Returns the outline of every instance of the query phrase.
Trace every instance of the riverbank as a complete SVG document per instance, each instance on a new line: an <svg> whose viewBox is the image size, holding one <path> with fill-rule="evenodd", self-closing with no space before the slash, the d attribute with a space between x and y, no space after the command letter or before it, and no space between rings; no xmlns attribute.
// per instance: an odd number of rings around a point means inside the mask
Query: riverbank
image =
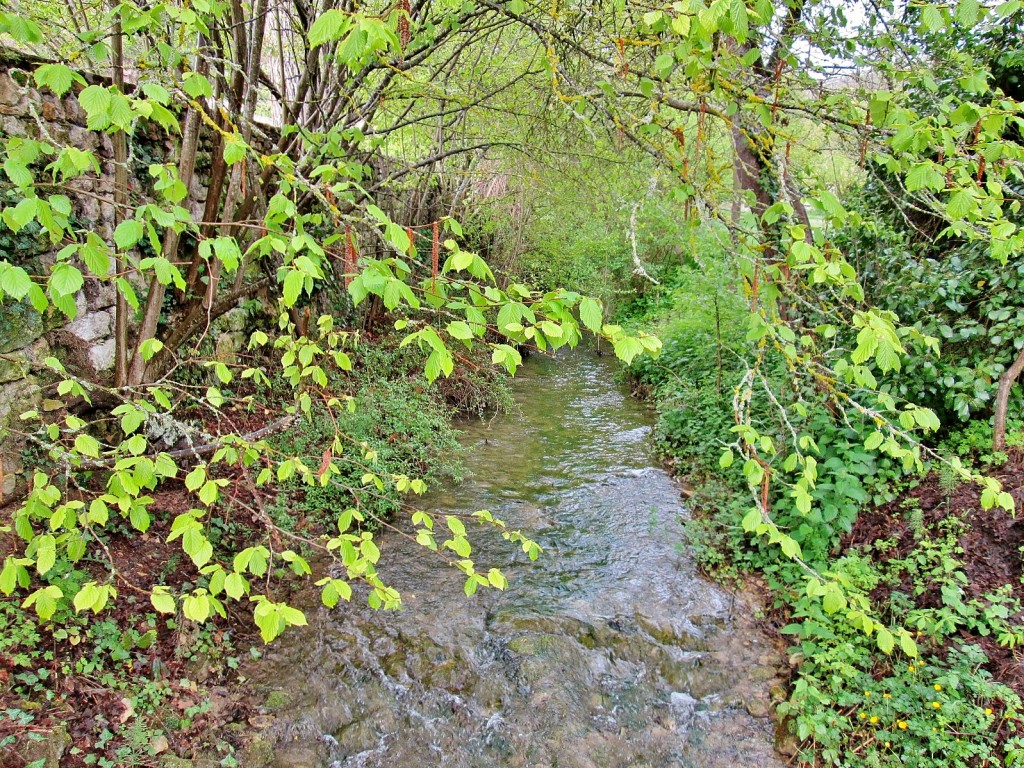
<svg viewBox="0 0 1024 768"><path fill-rule="evenodd" d="M630 371L637 393L652 400L658 412L656 442L667 463L688 489L693 518L685 524L690 546L703 572L728 584L764 584L770 623L787 643L792 670L784 700L778 703L779 747L806 766L918 766L922 768L1011 764L1024 758L1019 654L1024 636L1020 523L1003 510L983 508L980 487L963 481L948 464L932 460L919 474L888 457L863 449L875 424L834 420L826 408L805 402L790 413L789 429L814 429L818 472L809 515L775 486L768 500L774 520L800 545L803 566L778 548L750 535L744 522L755 501L744 473L732 471L724 447L735 444L733 399L746 370L742 350L744 309L738 296L710 304L704 297L716 288L716 277L686 271L661 299L637 308L636 321L661 332L665 352L659 360L639 362ZM958 457L969 468L998 479L1019 508L1024 500L1020 429L1010 429L1008 454L991 452L992 427L977 420L947 432L938 454ZM785 445L791 436L776 420L778 411L763 390L754 390L748 408L760 431ZM855 625L859 615L869 615L894 635L908 629L917 654L884 643ZM842 587L829 601L810 594L807 568ZM785 378L768 360L763 376ZM782 453L770 469L785 479ZM676 306L693 308L681 318Z"/></svg>
<svg viewBox="0 0 1024 768"><path fill-rule="evenodd" d="M64 768L93 765L225 766L250 764L241 754L261 724L264 701L254 700L247 688L250 664L258 664L266 648L246 606L227 602L223 613L199 625L180 613L158 614L143 593L158 583L180 593L211 586L204 579L191 583L180 541L170 540L172 521L196 504L183 478L166 481L153 495L153 519L144 534L116 525L104 543L120 567L118 584L125 593L95 621L65 605L40 626L36 615L13 600L0 600L0 765ZM511 402L504 376L491 371L484 360L428 387L417 360L396 350L386 339L376 339L353 355L354 368L335 391L353 396L355 409L336 424L318 411L269 438L274 449L317 465L336 428L377 455L372 467L382 474L415 476L434 486L460 478L462 453L451 421L456 414L508 408ZM309 486L296 481L283 483L272 492L251 487L241 468L223 468L216 478L247 492L230 495L219 507L220 515L209 539L216 553L241 551L271 531L275 551L298 535L311 541L334 528L339 508L357 505L369 523L392 516L402 501L394 489L352 493L333 486ZM238 405L226 410L230 429L242 433L262 430L280 409L272 387L226 390ZM84 561L63 573L63 580L80 583L92 578L98 564ZM359 476L367 469L349 464L350 487L360 488ZM224 425L211 421L199 425L211 435ZM292 585L292 591L313 590L307 578ZM306 560L314 555L306 546L297 551Z"/></svg>

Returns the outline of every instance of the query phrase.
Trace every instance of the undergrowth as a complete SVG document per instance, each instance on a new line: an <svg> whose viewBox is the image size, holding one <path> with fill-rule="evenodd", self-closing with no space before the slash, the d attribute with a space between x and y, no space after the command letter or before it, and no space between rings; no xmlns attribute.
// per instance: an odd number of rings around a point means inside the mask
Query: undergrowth
<svg viewBox="0 0 1024 768"><path fill-rule="evenodd" d="M864 595L882 622L914 632L921 655L916 659L880 652L876 640L853 626L844 613L805 593L806 573L776 548L753 541L740 522L751 506L751 492L741 476L718 466L723 447L734 440L733 398L744 372L745 306L739 292L729 287L729 258L720 253L700 268L681 266L659 272L660 285L620 312L621 322L655 328L665 345L660 359L635 362L629 372L638 389L657 405L657 448L689 485L692 516L685 524L688 546L702 569L722 580L737 581L756 573L770 588L771 616L791 643L792 676L789 700L779 705L780 747L812 766L971 766L1024 764L1024 741L1019 680L1007 680L1001 665L1024 640L1021 603L1020 552L1010 552L1018 576L992 588L973 583L966 562L978 552L964 554L978 503L939 462L922 477L885 456L863 449L873 424L838 419L810 392L792 393L808 406L791 425L772 424L772 410L756 390L750 406L760 432L784 438L789 427L817 434L818 473L810 516L781 499L772 499L772 517L800 546L807 564L841 583L847 595ZM1009 454L991 452L992 424L977 418L944 432L938 453L959 456L967 466L991 470L1007 465ZM1010 423L1008 452L1024 444L1022 424ZM770 355L762 369L782 379L786 372L773 364ZM865 511L879 510L870 522L879 528L866 528ZM930 384L903 381L903 388L926 389ZM899 541L886 536L896 527L902 532Z"/></svg>
<svg viewBox="0 0 1024 768"><path fill-rule="evenodd" d="M53 618L41 624L31 609L9 600L0 600L0 765L50 765L91 766L109 767L155 765L169 755L202 756L212 765L232 766L244 761L240 734L247 711L241 702L215 703L211 688L233 681L243 659L260 657L256 635L236 629L252 625L247 617L226 612L201 625L178 615L155 614L147 598L128 590L100 621L75 611L67 598L59 600ZM330 529L343 509L356 508L364 514L364 527L375 528L400 512L400 497L393 487L366 481L367 473L415 477L430 487L461 480L461 449L453 417L510 408L512 400L504 375L495 373L487 360L470 360L449 379L429 385L423 378L421 360L388 337L378 337L352 351L353 371L334 371L328 387L340 397L350 397L352 407L331 419L326 409L314 405L309 418L296 419L286 431L268 438L275 448L317 467L339 433L344 435L343 473L335 483L307 485L291 479L280 484L273 494L244 488L216 506L208 528L210 543L219 551L237 551L257 539L254 515L267 515L281 538L297 532L310 539ZM205 575L191 583L182 581L180 545L167 542L169 520L190 505L180 484L160 493L146 549L134 551L123 577L143 591L154 583L204 591L212 587ZM233 418L255 430L277 411L285 387L272 379L268 386L223 387ZM88 557L75 565L58 558L52 572L65 586L64 595L75 595L77 586L95 578ZM118 517L104 529L104 546L127 552L131 531ZM210 371L185 365L180 370L184 385L210 385ZM197 411L191 419L197 429L214 430ZM46 459L27 452L24 459L29 466ZM315 555L301 547L304 558Z"/></svg>

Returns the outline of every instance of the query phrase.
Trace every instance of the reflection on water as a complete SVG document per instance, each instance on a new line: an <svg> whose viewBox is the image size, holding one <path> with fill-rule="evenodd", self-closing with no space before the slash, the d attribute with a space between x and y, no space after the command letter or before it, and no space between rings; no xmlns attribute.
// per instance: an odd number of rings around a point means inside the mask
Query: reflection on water
<svg viewBox="0 0 1024 768"><path fill-rule="evenodd" d="M382 576L402 592L406 607L401 613L378 614L358 604L320 611L306 632L289 632L255 670L278 701L287 701L263 735L275 744L277 765L393 768L533 766L567 768L651 766L775 766L765 697L776 673L766 642L752 628L748 609L734 604L732 595L697 576L680 543L682 507L677 487L658 465L649 445L651 414L614 382L614 364L581 351L556 360L533 359L514 383L521 414L465 424L468 481L423 500L425 510L468 512L486 508L536 539L546 550L537 563L486 530L472 535L478 567L501 566L511 582L506 593L485 590L465 599L461 576L400 535L382 537Z"/></svg>

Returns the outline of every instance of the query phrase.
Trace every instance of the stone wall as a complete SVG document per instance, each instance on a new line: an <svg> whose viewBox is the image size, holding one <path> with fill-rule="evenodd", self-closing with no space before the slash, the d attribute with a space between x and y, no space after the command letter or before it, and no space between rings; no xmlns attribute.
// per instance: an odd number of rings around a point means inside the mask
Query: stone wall
<svg viewBox="0 0 1024 768"><path fill-rule="evenodd" d="M114 362L114 289L111 283L88 277L77 299L78 313L72 323L54 309L41 314L25 303L0 302L0 505L15 492L16 475L21 471L20 442L10 431L19 414L40 404L43 398L43 384L32 367L50 355L58 357L72 371L92 379L109 378ZM61 98L32 87L33 62L0 61L0 133L5 137L28 137L93 151L100 161L102 172L71 181L60 192L71 197L78 226L94 231L109 240L114 225L113 190L113 145L109 135L87 129L86 116L73 92ZM174 151L165 136L143 130L131 138L129 163L134 195L144 194L149 162L161 162ZM41 242L34 248L23 245L32 238L17 236L15 245L0 249L0 259L7 259L38 275L53 259L56 250ZM198 173L187 203L195 216L201 215L206 193ZM16 204L17 198L0 196L0 205ZM0 230L12 234L0 223Z"/></svg>

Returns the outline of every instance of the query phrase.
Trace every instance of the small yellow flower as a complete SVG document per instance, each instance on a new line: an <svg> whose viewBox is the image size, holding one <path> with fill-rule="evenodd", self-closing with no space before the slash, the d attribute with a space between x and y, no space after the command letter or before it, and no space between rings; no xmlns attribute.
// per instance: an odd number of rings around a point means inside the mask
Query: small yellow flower
<svg viewBox="0 0 1024 768"><path fill-rule="evenodd" d="M868 716L864 713L862 711L859 715L859 718L862 719L866 719L867 717Z"/></svg>
<svg viewBox="0 0 1024 768"><path fill-rule="evenodd" d="M888 741L887 740L884 744L884 745L886 748L890 748L891 747L891 743Z"/></svg>
<svg viewBox="0 0 1024 768"><path fill-rule="evenodd" d="M941 704L937 701L933 701L932 703L931 701L931 706L936 709L940 709L941 708Z"/></svg>
<svg viewBox="0 0 1024 768"><path fill-rule="evenodd" d="M906 730L908 727L908 722L904 720L898 720L897 723L897 727L902 730Z"/></svg>
<svg viewBox="0 0 1024 768"><path fill-rule="evenodd" d="M864 694L865 697L869 697L872 695L870 691L865 691Z"/></svg>
<svg viewBox="0 0 1024 768"><path fill-rule="evenodd" d="M891 694L885 693L883 694L883 698L887 699L891 699L892 698Z"/></svg>
<svg viewBox="0 0 1024 768"><path fill-rule="evenodd" d="M872 716L870 719L870 723L872 724L876 724L880 721L878 716Z"/></svg>
<svg viewBox="0 0 1024 768"><path fill-rule="evenodd" d="M985 714L987 715L991 715L993 714L993 710L990 708L986 708L985 710Z"/></svg>
<svg viewBox="0 0 1024 768"><path fill-rule="evenodd" d="M910 672L914 672L915 670L915 666L913 665L909 665L908 667L908 671Z"/></svg>
<svg viewBox="0 0 1024 768"><path fill-rule="evenodd" d="M942 690L942 686L940 684L936 684L932 687L937 691L941 691Z"/></svg>

